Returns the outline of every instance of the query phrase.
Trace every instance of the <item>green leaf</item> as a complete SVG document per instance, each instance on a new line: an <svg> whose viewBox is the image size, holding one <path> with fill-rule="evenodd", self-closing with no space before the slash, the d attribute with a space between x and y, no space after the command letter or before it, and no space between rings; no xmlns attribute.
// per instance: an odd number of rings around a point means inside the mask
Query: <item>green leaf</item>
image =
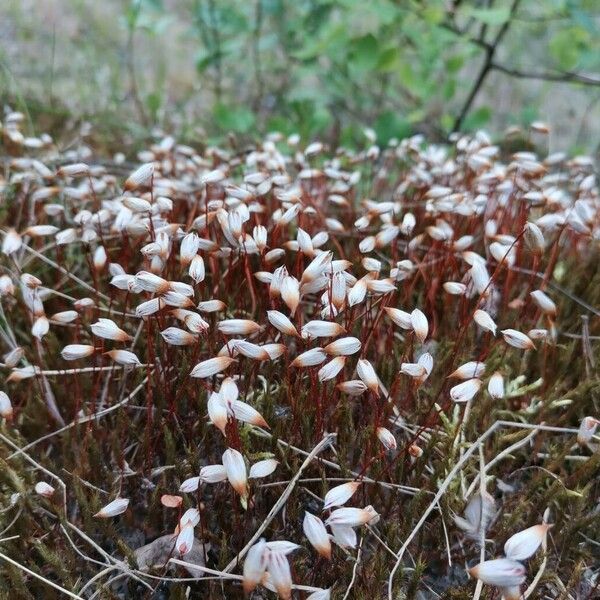
<svg viewBox="0 0 600 600"><path fill-rule="evenodd" d="M393 111L386 111L380 115L376 120L373 128L377 134L377 138L380 143L384 145L393 137L400 139L408 137L412 132L411 124L397 113Z"/></svg>
<svg viewBox="0 0 600 600"><path fill-rule="evenodd" d="M353 42L352 47L352 57L351 59L353 67L358 71L368 71L375 68L379 59L379 45L377 40L371 33Z"/></svg>
<svg viewBox="0 0 600 600"><path fill-rule="evenodd" d="M511 15L510 8L506 7L486 8L467 7L464 12L465 15L475 19L486 25L495 26L503 25L505 23L509 20Z"/></svg>
<svg viewBox="0 0 600 600"><path fill-rule="evenodd" d="M240 106L236 107L232 106L227 106L223 104L217 104L214 110L214 117L216 125L224 131L231 131L239 133L246 133L255 125L255 116L249 109Z"/></svg>
<svg viewBox="0 0 600 600"><path fill-rule="evenodd" d="M473 130L478 129L482 127L488 123L492 115L492 109L487 106L483 106L471 112L467 117L464 124L466 130Z"/></svg>
<svg viewBox="0 0 600 600"><path fill-rule="evenodd" d="M560 68L566 70L572 69L578 65L582 53L588 48L589 40L589 33L581 27L574 26L558 31L551 39L549 45L550 53L557 62Z"/></svg>
<svg viewBox="0 0 600 600"><path fill-rule="evenodd" d="M378 71L383 72L389 72L397 69L400 58L400 51L398 47L392 47L384 50L379 54L378 62L376 67Z"/></svg>

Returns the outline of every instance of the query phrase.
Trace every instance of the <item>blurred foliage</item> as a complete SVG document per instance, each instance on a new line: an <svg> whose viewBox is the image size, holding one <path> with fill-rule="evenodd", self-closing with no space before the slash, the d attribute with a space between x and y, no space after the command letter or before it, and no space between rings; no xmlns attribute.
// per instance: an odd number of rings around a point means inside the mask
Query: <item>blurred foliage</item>
<svg viewBox="0 0 600 600"><path fill-rule="evenodd" d="M575 71L591 75L600 71L600 6L596 0L545 0L541 2L506 0L369 0L150 0L133 0L117 4L122 13L103 28L88 0L70 0L91 39L97 37L94 47L107 71L100 86L88 94L103 93L110 98L109 112L129 106L140 123L202 125L209 134L232 131L243 134L275 128L285 133L297 131L307 138L326 131L334 143L352 143L367 122L376 130L380 143L419 130L441 139L456 126L467 130L488 125L495 112L493 91L465 110L464 119L459 118L482 66L499 33L503 32L494 53L494 61L507 70L521 70L537 76L568 77ZM190 81L173 83L175 64L169 64L163 48L174 42L196 71ZM535 102L512 115L512 122L519 125L538 118ZM82 41L82 52L91 51ZM148 48L155 49L149 60ZM502 77L514 77L504 71Z"/></svg>

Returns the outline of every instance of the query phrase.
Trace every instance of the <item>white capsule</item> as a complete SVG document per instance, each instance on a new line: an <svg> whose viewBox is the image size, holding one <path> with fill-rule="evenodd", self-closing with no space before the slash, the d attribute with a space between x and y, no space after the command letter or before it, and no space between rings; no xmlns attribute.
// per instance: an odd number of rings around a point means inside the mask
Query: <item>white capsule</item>
<svg viewBox="0 0 600 600"><path fill-rule="evenodd" d="M544 541L546 537L547 533L551 526L545 523L542 523L526 529L515 534L508 539L504 547L504 552L507 558L518 561L522 561L527 559L533 555Z"/></svg>
<svg viewBox="0 0 600 600"><path fill-rule="evenodd" d="M234 489L242 498L246 497L248 491L247 486L247 475L245 462L241 453L235 449L229 448L223 453L222 462L225 468L228 480Z"/></svg>
<svg viewBox="0 0 600 600"><path fill-rule="evenodd" d="M379 440L386 450L395 450L397 447L397 442L393 434L386 428L382 427L377 427L376 434Z"/></svg>
<svg viewBox="0 0 600 600"><path fill-rule="evenodd" d="M325 496L323 509L324 511L336 506L342 506L354 495L360 486L360 481L352 481L334 487L329 490Z"/></svg>
<svg viewBox="0 0 600 600"><path fill-rule="evenodd" d="M482 384L481 380L474 378L463 382L455 386L450 389L450 397L455 402L468 402L477 394Z"/></svg>
<svg viewBox="0 0 600 600"><path fill-rule="evenodd" d="M38 482L35 486L34 490L37 494L42 496L48 498L52 497L55 491L54 487L45 482Z"/></svg>
<svg viewBox="0 0 600 600"><path fill-rule="evenodd" d="M79 315L77 311L71 310L56 313L49 318L53 322L61 324L67 324L72 322L76 320Z"/></svg>
<svg viewBox="0 0 600 600"><path fill-rule="evenodd" d="M214 358L203 361L195 365L190 374L191 377L200 378L207 378L217 374L228 368L232 363L237 362L237 360L228 356L219 356Z"/></svg>
<svg viewBox="0 0 600 600"><path fill-rule="evenodd" d="M473 361L465 363L459 367L452 373L448 376L461 379L478 378L482 376L485 370L485 363L481 362Z"/></svg>
<svg viewBox="0 0 600 600"><path fill-rule="evenodd" d="M262 478L267 477L273 473L277 467L279 463L276 459L266 459L265 460L259 461L251 465L248 476L251 479Z"/></svg>
<svg viewBox="0 0 600 600"><path fill-rule="evenodd" d="M340 382L336 387L342 392L351 396L360 396L368 389L364 383L360 380L349 380L351 381Z"/></svg>
<svg viewBox="0 0 600 600"><path fill-rule="evenodd" d="M375 521L379 516L372 506L370 505L364 508L345 507L334 510L324 524L332 526L343 526L356 527Z"/></svg>
<svg viewBox="0 0 600 600"><path fill-rule="evenodd" d="M470 575L480 580L484 583L500 587L508 587L517 586L523 583L526 578L526 568L520 563L506 558L502 558L483 562L468 570Z"/></svg>
<svg viewBox="0 0 600 600"><path fill-rule="evenodd" d="M22 240L20 235L13 229L9 229L4 237L2 244L2 252L8 256L15 253L21 248Z"/></svg>
<svg viewBox="0 0 600 600"><path fill-rule="evenodd" d="M292 367L301 367L301 368L319 365L328 357L322 348L313 348L301 354L294 359L291 364Z"/></svg>
<svg viewBox="0 0 600 600"><path fill-rule="evenodd" d="M156 313L163 309L167 305L163 298L154 298L140 304L136 307L135 312L136 316L140 318L146 317Z"/></svg>
<svg viewBox="0 0 600 600"><path fill-rule="evenodd" d="M139 187L148 185L151 181L154 174L154 163L143 164L130 175L125 182L124 187L125 190L130 191L137 189Z"/></svg>
<svg viewBox="0 0 600 600"><path fill-rule="evenodd" d="M330 527L332 534L332 540L338 545L343 548L354 549L357 545L357 536L353 527L346 525L337 525L331 524Z"/></svg>
<svg viewBox="0 0 600 600"><path fill-rule="evenodd" d="M248 597L256 587L262 580L266 570L267 564L267 558L268 554L265 540L262 539L250 548L246 556L243 568L243 586L244 592Z"/></svg>
<svg viewBox="0 0 600 600"><path fill-rule="evenodd" d="M41 316L36 318L32 326L31 332L33 336L41 340L43 336L47 334L49 330L49 320L45 316Z"/></svg>
<svg viewBox="0 0 600 600"><path fill-rule="evenodd" d="M300 300L300 288L298 280L294 277L290 276L285 276L283 278L279 292L282 299L289 309L292 316L294 315Z"/></svg>
<svg viewBox="0 0 600 600"><path fill-rule="evenodd" d="M307 323L302 327L301 334L304 339L324 337L335 337L345 332L345 329L337 323L330 321L323 321L315 320Z"/></svg>
<svg viewBox="0 0 600 600"><path fill-rule="evenodd" d="M316 516L306 511L303 523L303 530L305 535L311 544L317 551L322 556L328 560L330 560L332 551L330 539L324 524L322 520Z"/></svg>
<svg viewBox="0 0 600 600"><path fill-rule="evenodd" d="M170 327L162 331L161 330L161 335L167 344L177 346L184 346L193 344L197 342L198 338L197 336L187 331L174 327Z"/></svg>
<svg viewBox="0 0 600 600"><path fill-rule="evenodd" d="M292 582L291 573L288 561L286 557L283 553L270 551L268 556L267 563L267 567L271 583L282 600L292 600L291 590Z"/></svg>
<svg viewBox="0 0 600 600"><path fill-rule="evenodd" d="M11 420L13 415L13 409L12 404L8 395L4 392L0 390L0 416L8 420Z"/></svg>
<svg viewBox="0 0 600 600"><path fill-rule="evenodd" d="M196 257L200 246L200 238L194 233L188 233L182 240L180 246L180 263L185 266L190 264L192 260Z"/></svg>
<svg viewBox="0 0 600 600"><path fill-rule="evenodd" d="M457 282L450 281L443 283L443 287L446 292L451 295L464 295L467 289L465 284Z"/></svg>
<svg viewBox="0 0 600 600"><path fill-rule="evenodd" d="M183 556L187 554L192 550L194 542L194 529L192 525L188 524L181 528L175 542L175 548L179 555Z"/></svg>
<svg viewBox="0 0 600 600"><path fill-rule="evenodd" d="M115 322L109 319L103 318L99 318L97 322L91 325L91 329L94 335L101 338L119 341L131 341L131 336L117 326Z"/></svg>
<svg viewBox="0 0 600 600"><path fill-rule="evenodd" d="M379 392L379 385L377 376L371 363L365 359L359 359L356 370L359 377L365 384L369 390L377 396Z"/></svg>
<svg viewBox="0 0 600 600"><path fill-rule="evenodd" d="M117 498L102 508L99 512L94 515L94 517L101 518L108 518L116 516L126 511L129 504L129 499L123 498Z"/></svg>
<svg viewBox="0 0 600 600"><path fill-rule="evenodd" d="M330 380L336 377L343 368L345 364L346 357L342 356L338 356L322 367L318 372L318 378L320 382L325 382Z"/></svg>
<svg viewBox="0 0 600 600"><path fill-rule="evenodd" d="M557 312L557 308L555 304L550 297L541 290L535 290L530 293L530 295L539 308L541 309L543 313L552 316L556 316Z"/></svg>
<svg viewBox="0 0 600 600"><path fill-rule="evenodd" d="M323 349L325 353L335 356L348 356L359 352L361 347L361 343L359 339L354 337L343 337L345 338L340 338L329 344Z"/></svg>
<svg viewBox="0 0 600 600"><path fill-rule="evenodd" d="M475 322L483 329L491 332L495 337L496 333L497 327L495 323L491 317L486 311L480 309L476 309L473 316Z"/></svg>
<svg viewBox="0 0 600 600"><path fill-rule="evenodd" d="M125 350L113 350L105 353L108 356L117 363L126 366L140 366L141 363L138 357L132 352Z"/></svg>
<svg viewBox="0 0 600 600"><path fill-rule="evenodd" d="M93 354L95 350L94 345L73 344L65 346L61 352L62 357L66 360L75 360L89 356Z"/></svg>
<svg viewBox="0 0 600 600"><path fill-rule="evenodd" d="M406 312L396 308L386 307L384 309L391 320L397 325L403 329L410 330L408 329L413 329L413 319L411 313ZM418 314L414 317L417 322L421 320ZM425 322L421 323L428 327L427 321L425 317Z"/></svg>
<svg viewBox="0 0 600 600"><path fill-rule="evenodd" d="M268 310L267 313L267 317L272 326L284 334L293 336L298 337L298 333L295 327L288 317L282 313L278 311L274 310Z"/></svg>
<svg viewBox="0 0 600 600"><path fill-rule="evenodd" d="M217 324L217 328L223 335L249 335L260 330L260 325L254 321L243 319L229 319L221 321Z"/></svg>
<svg viewBox="0 0 600 600"><path fill-rule="evenodd" d="M504 381L501 373L495 372L491 377L488 383L488 392L493 399L499 399L504 397Z"/></svg>
<svg viewBox="0 0 600 600"><path fill-rule="evenodd" d="M199 476L199 481L211 484L221 482L227 480L227 473L226 468L222 465L208 465L201 468Z"/></svg>
<svg viewBox="0 0 600 600"><path fill-rule="evenodd" d="M517 331L513 329L506 329L501 331L502 334L506 343L516 348L521 349L535 349L535 346L531 339L525 334L521 332Z"/></svg>
<svg viewBox="0 0 600 600"><path fill-rule="evenodd" d="M224 310L226 306L225 303L220 300L208 300L210 301L205 301L198 303L197 307L200 312L212 313L213 312L220 312Z"/></svg>

